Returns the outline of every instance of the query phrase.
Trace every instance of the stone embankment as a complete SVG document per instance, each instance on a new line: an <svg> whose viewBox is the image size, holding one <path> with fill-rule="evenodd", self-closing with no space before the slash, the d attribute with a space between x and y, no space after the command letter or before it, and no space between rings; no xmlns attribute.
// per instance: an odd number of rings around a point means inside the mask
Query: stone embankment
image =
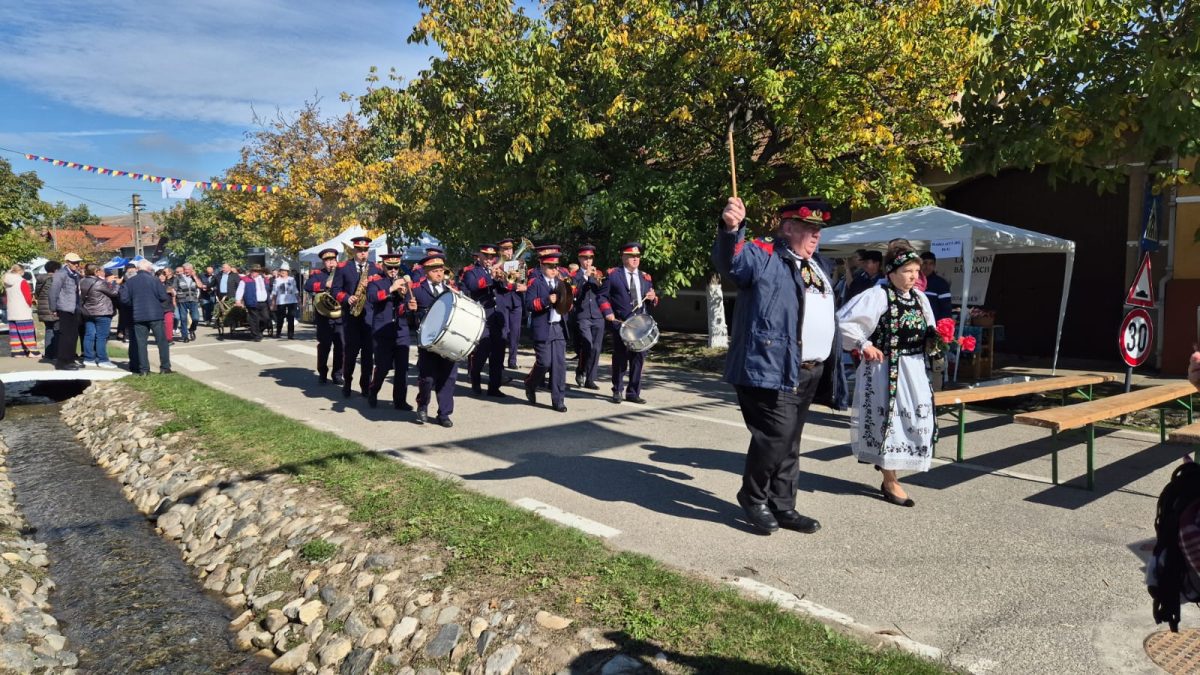
<svg viewBox="0 0 1200 675"><path fill-rule="evenodd" d="M50 562L46 553L46 546L35 542L23 534L28 526L19 510L14 493L14 486L8 474L7 459L8 447L0 438L0 672L35 673L72 673L78 662L77 654L67 649L66 640L59 630L57 621L50 613L49 596L55 585L48 572Z"/></svg>
<svg viewBox="0 0 1200 675"><path fill-rule="evenodd" d="M513 673L600 672L606 675L640 672L642 662L622 653L596 628L581 628L524 598L478 588L457 588L441 579L451 552L424 544L401 546L371 536L345 516L347 508L316 488L302 485L283 473L245 475L204 460L180 433L154 435L168 417L142 410L135 392L118 384L97 384L64 406L63 418L102 468L122 483L125 495L156 523L162 535L174 541L206 589L221 595L230 608L237 645L268 660L272 671L320 674L394 672L421 675L456 672L493 675Z"/></svg>

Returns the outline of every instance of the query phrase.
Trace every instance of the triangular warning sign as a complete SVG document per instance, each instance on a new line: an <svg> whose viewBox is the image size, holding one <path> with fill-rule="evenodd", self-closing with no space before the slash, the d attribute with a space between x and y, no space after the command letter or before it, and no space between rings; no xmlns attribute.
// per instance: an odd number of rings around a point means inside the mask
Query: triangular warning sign
<svg viewBox="0 0 1200 675"><path fill-rule="evenodd" d="M1125 300L1126 305L1149 308L1156 307L1156 298L1151 271L1150 254L1146 253L1143 258L1136 275Z"/></svg>

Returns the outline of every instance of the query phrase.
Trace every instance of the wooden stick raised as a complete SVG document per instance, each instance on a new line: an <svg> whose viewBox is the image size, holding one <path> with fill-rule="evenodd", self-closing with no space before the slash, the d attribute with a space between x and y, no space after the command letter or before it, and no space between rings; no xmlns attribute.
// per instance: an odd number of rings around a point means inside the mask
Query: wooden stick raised
<svg viewBox="0 0 1200 675"><path fill-rule="evenodd" d="M732 187L732 198L738 198L737 179L733 132L734 130L734 121L731 117L728 127L727 140L728 145Z"/></svg>

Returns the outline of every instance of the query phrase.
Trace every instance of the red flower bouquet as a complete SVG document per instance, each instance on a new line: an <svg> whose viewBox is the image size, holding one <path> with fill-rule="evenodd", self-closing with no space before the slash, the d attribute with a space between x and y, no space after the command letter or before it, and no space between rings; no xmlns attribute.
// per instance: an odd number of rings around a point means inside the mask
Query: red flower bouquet
<svg viewBox="0 0 1200 675"><path fill-rule="evenodd" d="M972 336L966 336L956 339L956 322L950 318L945 318L937 321L935 329L937 339L933 341L932 352L936 354L944 353L953 345L966 352L973 352L976 347L976 339Z"/></svg>

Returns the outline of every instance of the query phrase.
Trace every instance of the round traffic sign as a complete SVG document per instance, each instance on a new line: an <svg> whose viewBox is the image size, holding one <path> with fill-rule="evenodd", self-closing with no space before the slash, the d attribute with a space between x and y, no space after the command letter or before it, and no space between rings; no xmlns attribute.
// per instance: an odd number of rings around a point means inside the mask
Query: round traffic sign
<svg viewBox="0 0 1200 675"><path fill-rule="evenodd" d="M1121 325L1119 340L1119 346L1122 358L1126 364L1132 367L1137 367L1144 363L1149 356L1153 342L1153 326L1150 315L1145 309L1135 308L1126 315Z"/></svg>

